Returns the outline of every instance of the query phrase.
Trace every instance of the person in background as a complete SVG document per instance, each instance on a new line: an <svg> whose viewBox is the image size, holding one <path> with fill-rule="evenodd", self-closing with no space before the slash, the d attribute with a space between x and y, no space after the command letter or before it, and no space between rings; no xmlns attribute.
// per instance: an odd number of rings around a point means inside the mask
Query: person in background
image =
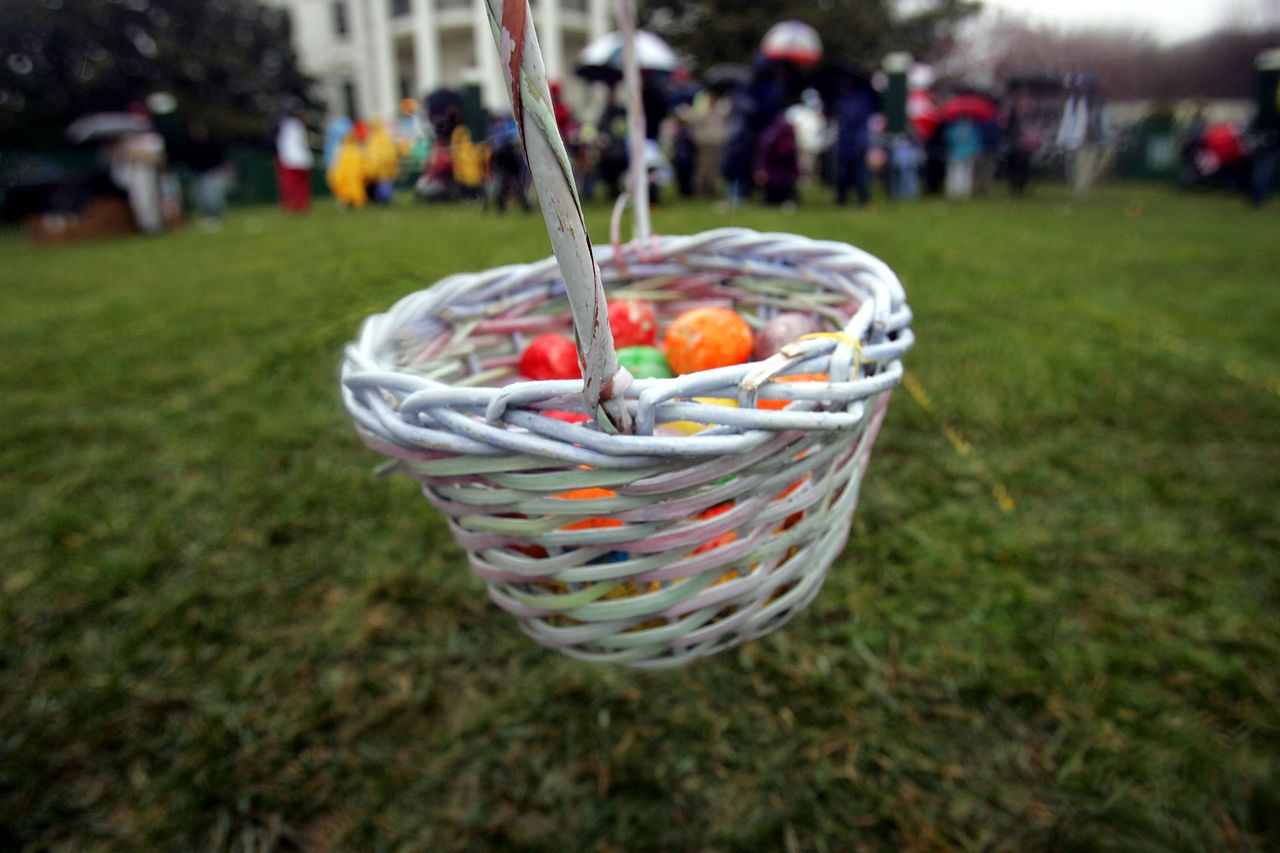
<svg viewBox="0 0 1280 853"><path fill-rule="evenodd" d="M394 142L382 121L375 119L370 123L365 143L366 179L370 185L369 195L372 201L381 204L388 204L392 201L394 182L398 173L398 158Z"/></svg>
<svg viewBox="0 0 1280 853"><path fill-rule="evenodd" d="M302 113L300 107L293 107L280 123L275 140L278 189L282 208L288 213L306 213L311 204L310 172L314 164L314 158L307 137L307 131L302 119Z"/></svg>
<svg viewBox="0 0 1280 853"><path fill-rule="evenodd" d="M694 179L697 163L697 151L689 121L690 107L682 105L675 110L672 121L671 156L678 192L682 198L691 198L694 194Z"/></svg>
<svg viewBox="0 0 1280 853"><path fill-rule="evenodd" d="M453 178L455 191L460 198L481 199L483 195L485 174L484 152L481 146L474 143L468 127L464 124L459 124L450 136L450 147L453 170Z"/></svg>
<svg viewBox="0 0 1280 853"><path fill-rule="evenodd" d="M720 165L728 129L729 102L708 91L696 95L690 115L690 129L696 149L695 158L694 191L700 196L711 198L718 197L720 190Z"/></svg>
<svg viewBox="0 0 1280 853"><path fill-rule="evenodd" d="M612 88L608 88L606 95L606 102L597 126L597 147L599 151L597 166L600 178L608 187L612 198L617 199L623 190L623 178L628 166L627 131L627 117L625 109L618 104Z"/></svg>
<svg viewBox="0 0 1280 853"><path fill-rule="evenodd" d="M657 140L645 139L642 154L651 208L661 205L662 188L672 183L674 179L674 171Z"/></svg>
<svg viewBox="0 0 1280 853"><path fill-rule="evenodd" d="M1252 155L1249 166L1248 185L1250 203L1255 207L1263 206L1274 188L1277 163L1280 159L1280 81L1274 73L1280 62L1280 51L1270 50L1262 53L1255 60L1255 66L1258 72L1257 83L1257 109L1249 127L1249 137L1252 143Z"/></svg>
<svg viewBox="0 0 1280 853"><path fill-rule="evenodd" d="M339 146L326 176L328 184L339 204L348 209L360 209L367 203L366 158L361 141L354 125L353 125Z"/></svg>
<svg viewBox="0 0 1280 853"><path fill-rule="evenodd" d="M946 149L947 166L946 179L946 194L948 198L960 200L967 199L972 196L976 163L982 148L982 137L979 128L972 119L963 117L948 122L943 130Z"/></svg>
<svg viewBox="0 0 1280 853"><path fill-rule="evenodd" d="M796 186L799 175L798 154L795 131L782 112L778 112L772 123L761 136L754 161L754 175L756 184L763 189L765 203L769 205L779 205L796 202Z"/></svg>
<svg viewBox="0 0 1280 853"><path fill-rule="evenodd" d="M725 182L727 199L731 205L749 199L754 185L754 164L760 135L772 120L772 115L767 121L761 107L760 93L767 89L767 81L761 81L762 67L758 65L755 77L750 84L739 87L733 94L727 124L726 137L721 156L720 168Z"/></svg>
<svg viewBox="0 0 1280 853"><path fill-rule="evenodd" d="M894 199L911 199L919 197L920 193L919 173L924 159L923 150L911 134L902 133L894 136L889 143L890 193Z"/></svg>
<svg viewBox="0 0 1280 853"><path fill-rule="evenodd" d="M1029 182L1032 158L1039 145L1039 138L1035 133L1031 123L1032 103L1030 95L1025 88L1017 90L1006 118L1003 138L1005 147L1005 166L1011 193L1018 196L1025 194Z"/></svg>
<svg viewBox="0 0 1280 853"><path fill-rule="evenodd" d="M161 202L160 172L165 162L165 147L163 137L152 128L141 132L126 134L118 139L108 153L110 174L114 183L126 192L135 223L140 231L149 234L160 233L164 227L164 217ZM130 105L129 111L139 118L150 122L150 113L143 104Z"/></svg>
<svg viewBox="0 0 1280 853"><path fill-rule="evenodd" d="M1059 146L1066 155L1069 181L1078 200L1087 196L1096 175L1099 144L1101 136L1099 110L1083 84L1078 81L1065 103L1057 140Z"/></svg>
<svg viewBox="0 0 1280 853"><path fill-rule="evenodd" d="M334 168L340 149L347 137L352 131L354 127L351 117L340 115L331 119L325 129L323 164L327 174Z"/></svg>
<svg viewBox="0 0 1280 853"><path fill-rule="evenodd" d="M820 176L819 162L827 143L827 124L820 95L813 89L807 89L802 92L801 103L790 106L785 113L795 130L799 155L801 180L818 180Z"/></svg>
<svg viewBox="0 0 1280 853"><path fill-rule="evenodd" d="M980 151L975 166L975 191L979 194L984 194L994 185L1001 146L1001 130L997 116L993 116L978 123L977 127L981 141Z"/></svg>
<svg viewBox="0 0 1280 853"><path fill-rule="evenodd" d="M664 77L660 75L643 74L642 79L641 99L644 111L646 139L656 141L660 139L662 126L669 114L671 108Z"/></svg>
<svg viewBox="0 0 1280 853"><path fill-rule="evenodd" d="M581 122L578 126L578 135L573 146L569 150L575 181L583 200L589 201L594 200L597 177L595 159L598 147L597 128L593 122Z"/></svg>
<svg viewBox="0 0 1280 853"><path fill-rule="evenodd" d="M225 214L225 200L230 168L225 148L220 142L212 136L207 125L195 119L188 124L186 160L193 173L196 203L206 228L216 228Z"/></svg>
<svg viewBox="0 0 1280 853"><path fill-rule="evenodd" d="M870 139L870 121L875 111L874 95L865 87L846 82L833 105L833 119L837 124L836 151L836 204L846 205L850 188L855 188L859 205L866 205L870 197L870 177L867 164L867 156Z"/></svg>
<svg viewBox="0 0 1280 853"><path fill-rule="evenodd" d="M525 167L515 120L510 114L494 114L491 120L486 141L490 150L491 186L490 194L500 213L505 212L508 200L514 200L528 213L532 208L526 192Z"/></svg>
<svg viewBox="0 0 1280 853"><path fill-rule="evenodd" d="M576 119L569 105L563 101L562 84L558 81L552 81L549 85L549 90L551 95L553 112L561 139L565 141L577 135Z"/></svg>

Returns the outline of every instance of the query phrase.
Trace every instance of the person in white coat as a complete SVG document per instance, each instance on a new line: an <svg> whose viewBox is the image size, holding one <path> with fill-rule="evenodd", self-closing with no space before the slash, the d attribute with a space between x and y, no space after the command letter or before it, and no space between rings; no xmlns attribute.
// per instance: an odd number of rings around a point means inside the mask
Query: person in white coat
<svg viewBox="0 0 1280 853"><path fill-rule="evenodd" d="M288 213L303 213L309 210L311 199L311 171L314 164L314 158L308 141L306 128L302 121L298 110L294 110L281 121L275 140L278 189L282 208Z"/></svg>

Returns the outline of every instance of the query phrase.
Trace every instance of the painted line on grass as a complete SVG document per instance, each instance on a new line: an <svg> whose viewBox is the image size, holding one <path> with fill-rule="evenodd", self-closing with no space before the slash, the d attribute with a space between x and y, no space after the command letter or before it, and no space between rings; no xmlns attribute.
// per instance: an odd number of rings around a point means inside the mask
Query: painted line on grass
<svg viewBox="0 0 1280 853"><path fill-rule="evenodd" d="M1002 512L1011 513L1017 506L1010 492L994 474L991 468L982 457L975 453L973 444L964 437L955 426L942 419L935 409L932 399L923 385L912 372L904 372L901 384L911 398L932 416L957 455L969 459L991 492L996 503Z"/></svg>

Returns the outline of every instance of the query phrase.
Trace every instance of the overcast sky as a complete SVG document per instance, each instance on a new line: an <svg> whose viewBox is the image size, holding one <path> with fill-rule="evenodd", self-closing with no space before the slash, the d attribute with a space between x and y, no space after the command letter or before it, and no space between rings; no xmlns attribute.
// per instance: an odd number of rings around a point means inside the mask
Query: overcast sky
<svg viewBox="0 0 1280 853"><path fill-rule="evenodd" d="M1163 41L1175 41L1202 34L1227 22L1231 17L1256 11L1270 11L1279 5L1268 0L984 0L985 7L992 10L1004 9L1047 23L1055 23L1076 26L1136 26L1150 31Z"/></svg>

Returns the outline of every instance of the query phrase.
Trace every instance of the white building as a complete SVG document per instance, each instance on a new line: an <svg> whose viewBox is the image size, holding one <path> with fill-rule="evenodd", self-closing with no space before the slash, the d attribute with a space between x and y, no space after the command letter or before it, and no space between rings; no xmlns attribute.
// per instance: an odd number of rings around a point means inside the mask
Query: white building
<svg viewBox="0 0 1280 853"><path fill-rule="evenodd" d="M395 116L402 98L419 98L436 88L478 83L486 107L499 108L506 103L505 87L483 0L272 0L291 13L295 45L302 69L317 80L319 93L332 113L368 118ZM574 58L590 40L608 32L613 24L608 0L531 0L535 24L550 81L562 81L566 100L580 107L586 94L573 73Z"/></svg>

